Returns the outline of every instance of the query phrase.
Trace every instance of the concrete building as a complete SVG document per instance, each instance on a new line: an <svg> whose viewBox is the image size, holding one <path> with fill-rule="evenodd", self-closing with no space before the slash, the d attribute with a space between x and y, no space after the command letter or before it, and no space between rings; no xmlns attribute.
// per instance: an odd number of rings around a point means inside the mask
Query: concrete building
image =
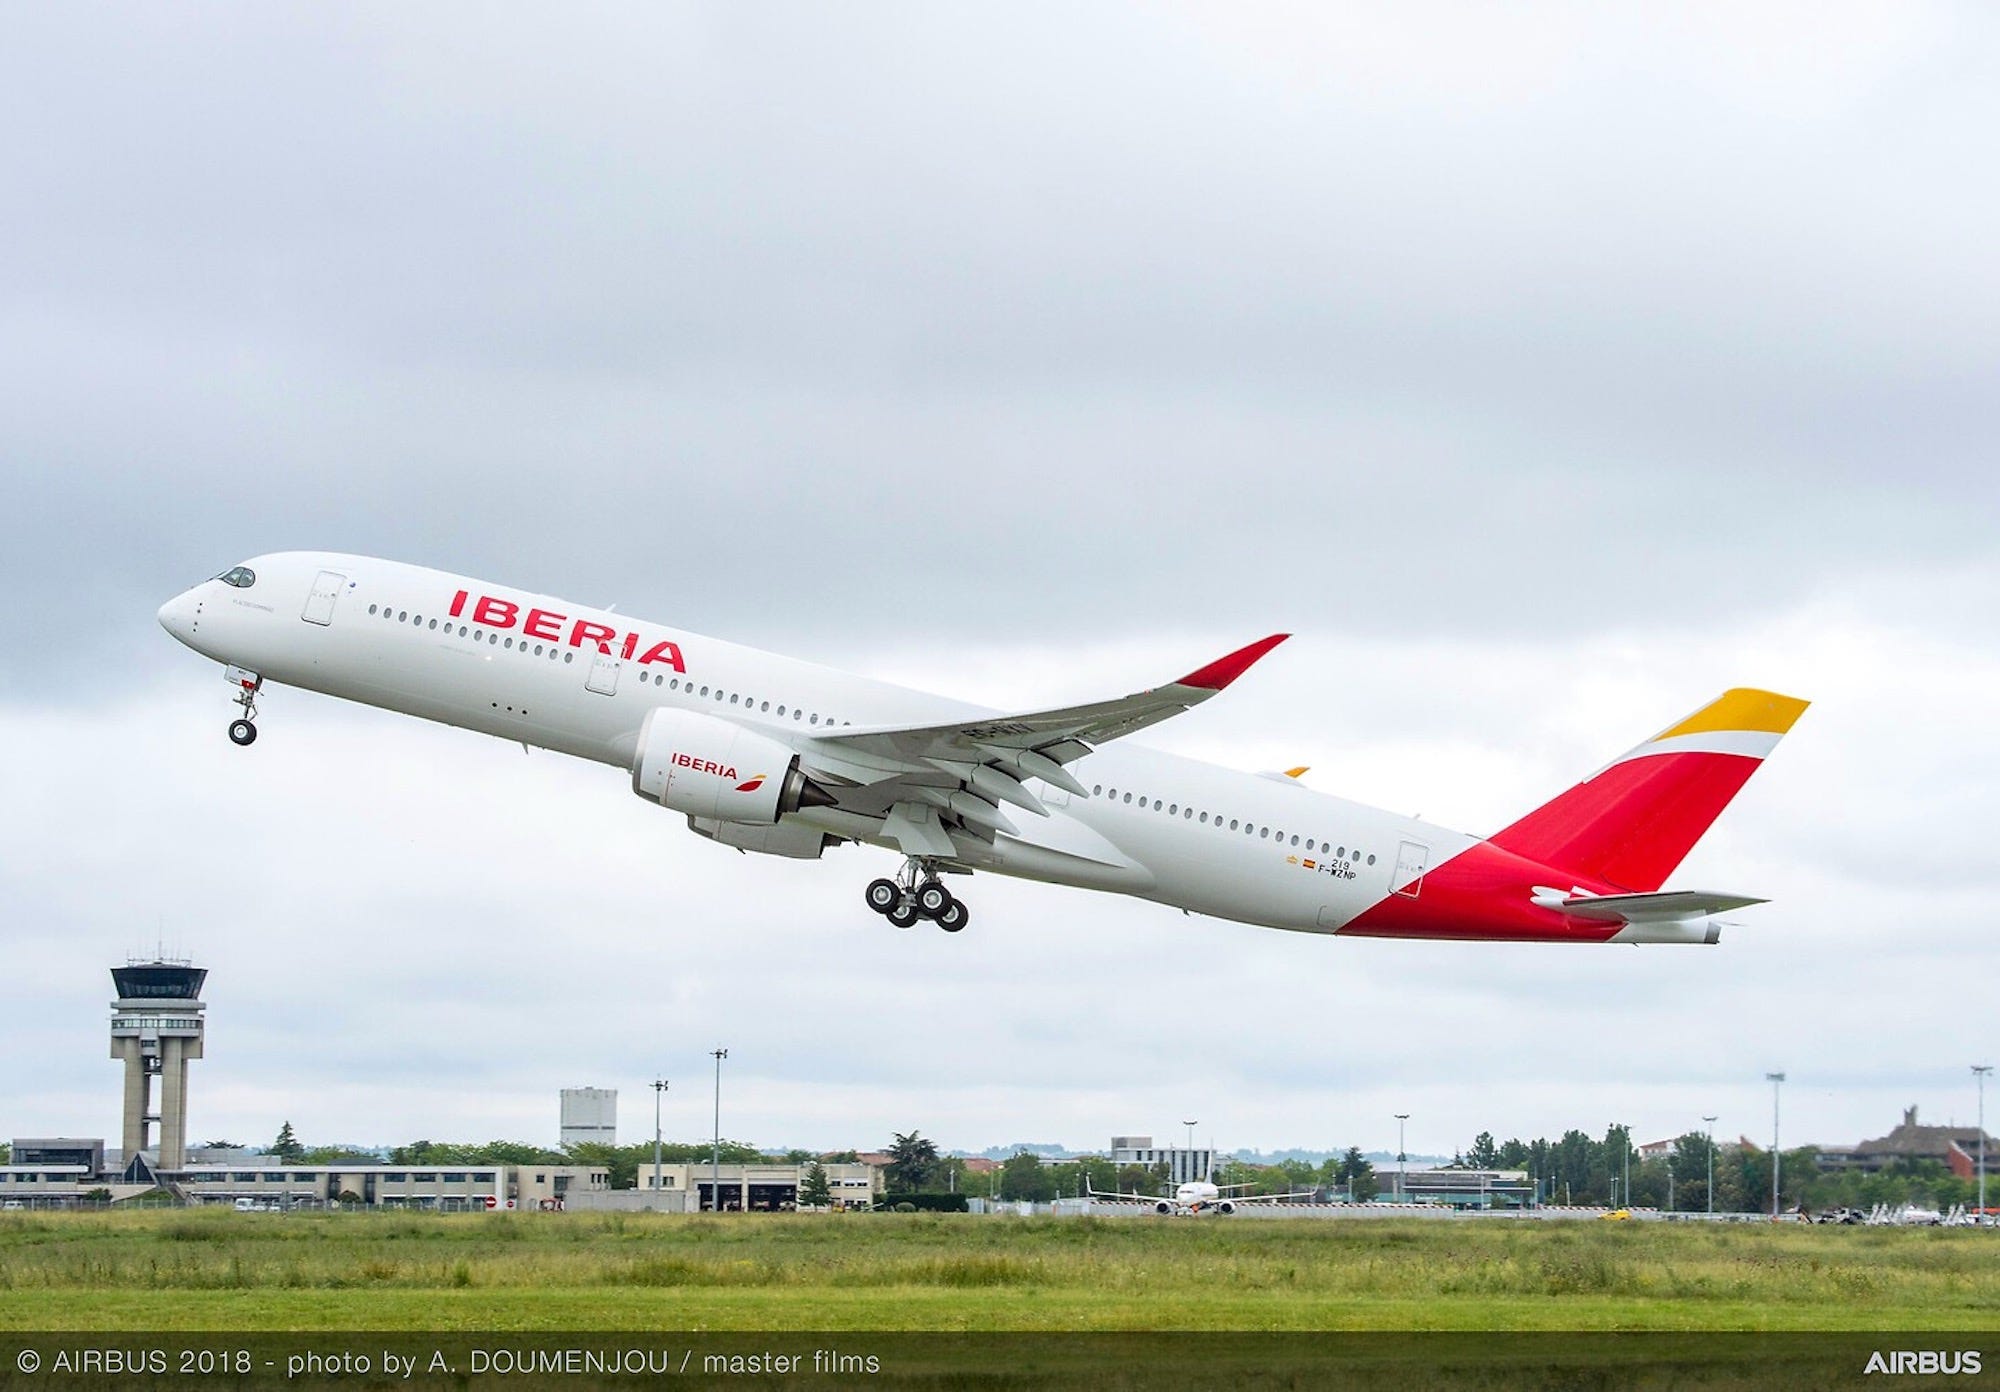
<svg viewBox="0 0 2000 1392"><path fill-rule="evenodd" d="M104 1173L106 1160L105 1142L95 1138L15 1138L10 1142L11 1167L80 1166L95 1175Z"/></svg>
<svg viewBox="0 0 2000 1392"><path fill-rule="evenodd" d="M1111 1140L1111 1162L1119 1166L1135 1164L1149 1167L1159 1164L1167 1165L1167 1180L1171 1185L1210 1179L1216 1157L1211 1149L1155 1147L1151 1136L1113 1136Z"/></svg>
<svg viewBox="0 0 2000 1392"><path fill-rule="evenodd" d="M687 1212L715 1210L718 1178L723 1211L782 1211L795 1208L810 1166L778 1162L713 1166L699 1162L662 1165L658 1190L654 1190L654 1170L650 1163L640 1163L637 1184L646 1197L677 1201L646 1205ZM833 1207L868 1207L880 1197L879 1170L866 1164L824 1163Z"/></svg>
<svg viewBox="0 0 2000 1392"><path fill-rule="evenodd" d="M1393 1165L1386 1170L1378 1166L1375 1177L1382 1190L1377 1196L1378 1201L1396 1201L1399 1179L1403 1202L1464 1208L1525 1208L1533 1205L1536 1187L1525 1170L1488 1170L1428 1166L1408 1168L1400 1175Z"/></svg>
<svg viewBox="0 0 2000 1392"><path fill-rule="evenodd" d="M269 1162L250 1166L192 1166L171 1175L169 1180L193 1202L277 1208L352 1203L375 1208L407 1208L431 1211L546 1210L565 1207L573 1195L609 1189L609 1171L603 1167L526 1164L491 1164L448 1166L341 1163L323 1167L281 1165Z"/></svg>
<svg viewBox="0 0 2000 1392"><path fill-rule="evenodd" d="M72 1205L83 1194L98 1183L93 1172L82 1166L8 1163L0 1166L0 1210Z"/></svg>
<svg viewBox="0 0 2000 1392"><path fill-rule="evenodd" d="M562 1089L560 1093L560 1145L564 1147L579 1144L616 1145L617 1105L618 1092L614 1089L582 1087Z"/></svg>
<svg viewBox="0 0 2000 1392"><path fill-rule="evenodd" d="M187 1062L203 1057L204 1004L199 997L207 972L184 961L158 959L111 969L116 993L110 1035L110 1058L124 1062L122 1153L127 1179L142 1180L146 1154L154 1158L153 1168L178 1169L186 1163ZM153 1107L152 1084L155 1076L161 1080L158 1112ZM156 1121L160 1128L157 1152L152 1145L151 1127Z"/></svg>
<svg viewBox="0 0 2000 1392"><path fill-rule="evenodd" d="M564 1208L572 1196L609 1190L609 1171L606 1167L528 1164L419 1166L351 1160L324 1166L286 1166L266 1155L226 1164L198 1164L152 1172L145 1183L129 1183L103 1173L101 1164L57 1162L62 1151L33 1140L14 1142L31 1158L0 1167L0 1207L65 1207L100 1189L117 1201L158 1188L191 1203L279 1209L354 1203L375 1208L413 1208L434 1211L530 1210Z"/></svg>

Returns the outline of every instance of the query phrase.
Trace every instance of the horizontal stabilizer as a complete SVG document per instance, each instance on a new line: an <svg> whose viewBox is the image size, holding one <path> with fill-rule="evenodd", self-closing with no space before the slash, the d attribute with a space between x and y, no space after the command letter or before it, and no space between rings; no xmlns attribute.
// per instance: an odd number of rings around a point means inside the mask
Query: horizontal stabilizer
<svg viewBox="0 0 2000 1392"><path fill-rule="evenodd" d="M1671 891L1593 896L1566 893L1559 890L1538 890L1533 898L1537 904L1571 916L1597 920L1630 922L1663 919L1683 919L1707 916L1766 902L1762 899L1745 896L1699 891Z"/></svg>

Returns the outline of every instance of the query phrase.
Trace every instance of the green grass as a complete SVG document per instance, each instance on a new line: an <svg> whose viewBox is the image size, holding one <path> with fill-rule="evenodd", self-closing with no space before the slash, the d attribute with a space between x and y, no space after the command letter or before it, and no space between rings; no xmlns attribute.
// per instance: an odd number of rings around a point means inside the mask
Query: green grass
<svg viewBox="0 0 2000 1392"><path fill-rule="evenodd" d="M1989 1330L2000 1322L2000 1235L1982 1231L1596 1222L1030 1219L955 1216L269 1215L222 1211L0 1216L0 1329L278 1329L1097 1330L1561 1329L1566 1330Z"/></svg>

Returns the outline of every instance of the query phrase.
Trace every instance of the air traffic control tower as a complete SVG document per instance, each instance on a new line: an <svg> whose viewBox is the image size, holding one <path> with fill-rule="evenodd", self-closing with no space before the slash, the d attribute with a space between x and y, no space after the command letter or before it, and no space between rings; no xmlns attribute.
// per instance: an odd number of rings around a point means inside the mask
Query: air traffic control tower
<svg viewBox="0 0 2000 1392"><path fill-rule="evenodd" d="M207 972L182 960L159 959L111 969L117 996L111 1026L110 1057L125 1064L122 1136L125 1166L131 1166L136 1155L151 1150L150 1125L160 1123L157 1167L178 1170L186 1165L187 1062L203 1057L204 1004L199 997ZM157 1074L162 1081L158 1112L152 1110L152 1078Z"/></svg>

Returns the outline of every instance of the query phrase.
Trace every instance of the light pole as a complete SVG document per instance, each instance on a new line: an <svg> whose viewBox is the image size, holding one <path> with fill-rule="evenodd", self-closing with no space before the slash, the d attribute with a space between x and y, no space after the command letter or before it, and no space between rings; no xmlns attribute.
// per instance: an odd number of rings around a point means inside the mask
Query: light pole
<svg viewBox="0 0 2000 1392"><path fill-rule="evenodd" d="M1195 1157L1194 1152L1193 1129L1198 1122L1194 1120L1184 1120L1188 1135L1186 1173L1187 1178L1191 1180L1198 1177L1195 1173ZM1199 1178L1209 1178L1206 1174Z"/></svg>
<svg viewBox="0 0 2000 1392"><path fill-rule="evenodd" d="M1621 1144L1621 1162L1623 1203L1625 1207L1630 1208L1630 1189L1629 1166L1631 1149L1628 1124L1620 1124Z"/></svg>
<svg viewBox="0 0 2000 1392"><path fill-rule="evenodd" d="M661 1078L654 1081L651 1085L656 1094L655 1138L653 1174L654 1201L657 1202L661 1187L662 1142L661 1137L661 1104L662 1096L669 1086L668 1080Z"/></svg>
<svg viewBox="0 0 2000 1392"><path fill-rule="evenodd" d="M1978 1090L1978 1124L1979 1132L1977 1161L1979 1221L1982 1226L1986 1221L1985 1166L1985 1136L1983 1117L1983 1094L1986 1077L1993 1071L1991 1065L1973 1065L1970 1070L1975 1074Z"/></svg>
<svg viewBox="0 0 2000 1392"><path fill-rule="evenodd" d="M1405 1124L1411 1114L1395 1114L1399 1124L1398 1163L1398 1202L1406 1202L1406 1154L1404 1142L1405 1132Z"/></svg>
<svg viewBox="0 0 2000 1392"><path fill-rule="evenodd" d="M720 1064L729 1055L726 1048L719 1047L710 1052L715 1061L714 1123L712 1157L712 1194L715 1211L721 1213L722 1207L719 1180L719 1120Z"/></svg>
<svg viewBox="0 0 2000 1392"><path fill-rule="evenodd" d="M1772 1165L1772 1216L1774 1220L1779 1216L1781 1159L1779 1147L1780 1094L1782 1085L1786 1080L1786 1074L1782 1071L1766 1073L1767 1081L1772 1082L1774 1095Z"/></svg>
<svg viewBox="0 0 2000 1392"><path fill-rule="evenodd" d="M1713 1115L1705 1115L1703 1119L1706 1125L1707 1179L1707 1213L1711 1218L1714 1213L1714 1203L1713 1182L1715 1149L1713 1139L1713 1122L1719 1118Z"/></svg>

